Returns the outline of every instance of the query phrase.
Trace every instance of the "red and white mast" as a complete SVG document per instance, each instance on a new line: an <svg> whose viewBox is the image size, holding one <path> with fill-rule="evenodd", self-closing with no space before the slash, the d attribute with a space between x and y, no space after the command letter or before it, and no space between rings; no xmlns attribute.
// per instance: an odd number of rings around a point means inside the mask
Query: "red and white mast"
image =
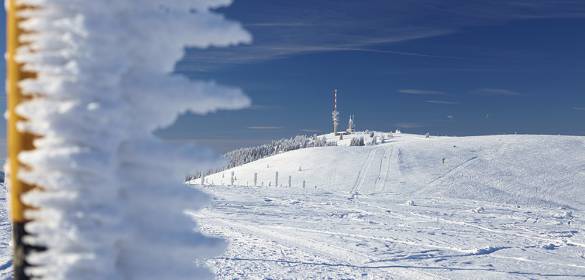
<svg viewBox="0 0 585 280"><path fill-rule="evenodd" d="M334 89L333 92L333 110L332 115L333 127L333 131L334 135L337 135L338 128L339 122L339 113L337 110L337 89Z"/></svg>

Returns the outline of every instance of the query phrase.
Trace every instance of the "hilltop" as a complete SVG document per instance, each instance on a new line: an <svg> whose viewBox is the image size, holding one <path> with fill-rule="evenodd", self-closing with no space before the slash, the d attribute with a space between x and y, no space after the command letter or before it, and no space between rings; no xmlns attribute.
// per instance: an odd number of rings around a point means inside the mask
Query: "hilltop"
<svg viewBox="0 0 585 280"><path fill-rule="evenodd" d="M371 144L371 133L357 133L339 140L339 136L321 135L337 146L311 147L284 152L205 177L206 186L194 185L213 195L215 201L208 209L192 214L199 220L201 231L228 239L230 244L225 254L208 262L220 279L324 279L536 279L579 279L585 276L585 137L561 136L511 135L467 137L430 137L409 134L376 132L376 145ZM350 146L351 138L364 137L364 146ZM200 178L190 183L201 184Z"/></svg>
<svg viewBox="0 0 585 280"><path fill-rule="evenodd" d="M256 186L275 186L278 171L278 186L285 191L289 188L289 175L292 188L300 188L305 180L305 186L325 191L353 194L398 193L407 195L431 197L466 198L494 202L585 209L585 137L556 136L514 135L463 137L428 137L420 135L373 132L346 135L342 141L330 134L319 136L326 138L328 142L335 142L337 146L306 148L283 153L230 169L205 177L206 184L225 185L254 186L254 174L257 174ZM365 138L365 146L349 146L353 138ZM375 135L378 145L371 145L371 134ZM191 183L201 183L200 179Z"/></svg>

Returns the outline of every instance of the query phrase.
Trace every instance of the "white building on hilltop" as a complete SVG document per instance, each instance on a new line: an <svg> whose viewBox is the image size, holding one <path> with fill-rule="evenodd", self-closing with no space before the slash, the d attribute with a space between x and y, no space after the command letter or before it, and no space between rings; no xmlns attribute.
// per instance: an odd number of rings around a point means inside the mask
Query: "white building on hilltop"
<svg viewBox="0 0 585 280"><path fill-rule="evenodd" d="M349 117L347 132L349 133L353 133L355 128L354 121L354 116L352 115L350 115L350 119Z"/></svg>

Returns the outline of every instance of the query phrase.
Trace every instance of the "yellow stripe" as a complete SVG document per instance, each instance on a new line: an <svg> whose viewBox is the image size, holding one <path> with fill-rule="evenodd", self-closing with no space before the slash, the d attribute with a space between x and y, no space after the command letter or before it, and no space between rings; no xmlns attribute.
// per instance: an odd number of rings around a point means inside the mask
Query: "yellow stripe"
<svg viewBox="0 0 585 280"><path fill-rule="evenodd" d="M23 119L16 114L16 107L26 99L23 95L18 84L23 79L36 77L35 73L25 72L22 69L22 65L17 63L15 60L16 51L20 45L18 38L23 32L17 25L22 19L18 17L18 12L26 7L20 6L16 6L16 0L8 0L7 23L7 75L8 123L7 140L10 174L10 197L11 217L13 222L25 222L24 212L27 206L23 204L20 198L22 194L32 189L34 187L24 183L17 178L19 171L26 167L21 164L18 160L18 154L22 151L34 149L33 144L34 136L27 133L22 133L17 130L17 122Z"/></svg>

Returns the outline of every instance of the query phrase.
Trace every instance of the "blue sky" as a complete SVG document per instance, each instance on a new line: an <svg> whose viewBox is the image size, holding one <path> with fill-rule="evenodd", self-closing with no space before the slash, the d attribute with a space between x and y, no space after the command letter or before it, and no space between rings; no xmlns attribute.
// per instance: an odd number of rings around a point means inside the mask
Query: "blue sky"
<svg viewBox="0 0 585 280"><path fill-rule="evenodd" d="M187 114L181 116L175 125L158 132L161 137L176 141L196 141L214 146L218 150L264 142L274 138L330 131L331 89L339 88L339 105L344 123L349 114L355 114L358 129L392 130L398 128L408 132L444 135L465 135L513 133L585 135L585 3L581 0L512 0L508 1L428 0L413 1L357 0L345 1L315 0L241 0L220 11L228 17L242 22L255 38L255 44L224 49L187 50L185 58L177 64L176 73L195 79L212 79L224 84L242 87L256 105L247 110L215 113L204 117Z"/></svg>

